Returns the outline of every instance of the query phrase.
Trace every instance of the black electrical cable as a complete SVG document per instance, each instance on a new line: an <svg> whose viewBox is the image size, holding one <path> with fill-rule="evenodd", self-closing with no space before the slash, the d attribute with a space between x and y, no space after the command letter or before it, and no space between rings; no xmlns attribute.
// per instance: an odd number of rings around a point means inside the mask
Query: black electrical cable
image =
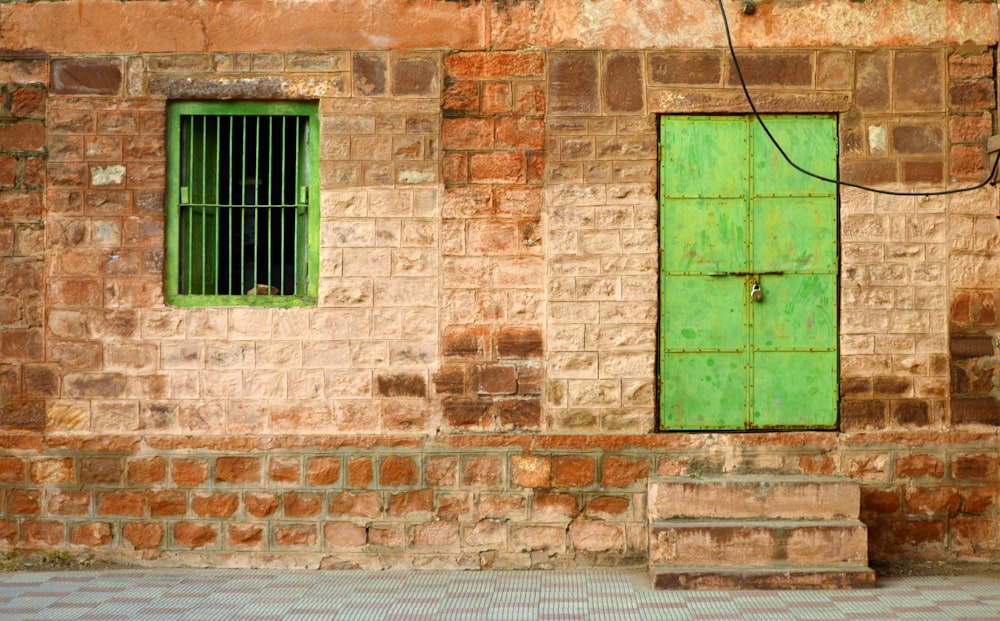
<svg viewBox="0 0 1000 621"><path fill-rule="evenodd" d="M729 50L746 99L757 121L775 147L783 157L787 163L800 172L813 178L841 186L846 186L876 193L898 196L933 196L954 194L977 190L991 183L995 184L995 177L1000 161L1000 152L995 159L990 174L984 181L972 186L939 191L919 192L906 192L881 189L822 176L805 169L794 162L780 145L763 120L754 103L748 89L734 49L730 28L722 0L717 0L725 29Z"/></svg>

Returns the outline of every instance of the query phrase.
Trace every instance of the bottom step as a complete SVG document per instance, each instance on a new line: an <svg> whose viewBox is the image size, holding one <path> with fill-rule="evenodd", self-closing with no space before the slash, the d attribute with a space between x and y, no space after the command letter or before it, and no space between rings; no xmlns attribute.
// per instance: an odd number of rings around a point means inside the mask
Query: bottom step
<svg viewBox="0 0 1000 621"><path fill-rule="evenodd" d="M874 571L866 567L833 568L821 567L763 567L741 568L679 567L652 567L650 571L653 587L657 589L672 590L780 590L874 588L876 580Z"/></svg>

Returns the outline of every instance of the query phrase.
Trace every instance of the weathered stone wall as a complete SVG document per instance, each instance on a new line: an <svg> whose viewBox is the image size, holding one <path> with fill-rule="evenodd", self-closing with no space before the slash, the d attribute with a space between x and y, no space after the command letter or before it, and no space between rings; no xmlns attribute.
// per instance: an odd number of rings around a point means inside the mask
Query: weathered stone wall
<svg viewBox="0 0 1000 621"><path fill-rule="evenodd" d="M996 284L999 277L995 188L944 197L886 197L844 187L841 192L841 426L830 433L656 434L658 114L748 113L714 13L692 3L601 2L399 0L389 21L365 3L126 2L0 4L1 48L42 50L0 60L0 546L65 547L165 563L457 568L556 567L643 562L646 554L645 481L652 475L723 473L845 474L861 481L872 558L1000 558ZM836 113L840 130L840 171L845 180L895 190L939 190L983 179L995 112L995 8L980 2L907 3L883 0L860 3L761 3L757 17L732 19L744 70L762 112ZM169 99L317 100L321 117L320 296L313 308L172 308L163 301L165 104ZM288 28L265 28L267 14Z"/></svg>

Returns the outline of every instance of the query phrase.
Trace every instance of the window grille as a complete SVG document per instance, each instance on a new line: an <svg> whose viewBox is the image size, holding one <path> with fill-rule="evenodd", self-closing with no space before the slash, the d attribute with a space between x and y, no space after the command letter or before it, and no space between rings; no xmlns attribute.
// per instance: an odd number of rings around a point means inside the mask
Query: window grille
<svg viewBox="0 0 1000 621"><path fill-rule="evenodd" d="M318 120L314 103L278 103L172 103L168 116L167 301L180 305L292 305L315 302L318 256Z"/></svg>

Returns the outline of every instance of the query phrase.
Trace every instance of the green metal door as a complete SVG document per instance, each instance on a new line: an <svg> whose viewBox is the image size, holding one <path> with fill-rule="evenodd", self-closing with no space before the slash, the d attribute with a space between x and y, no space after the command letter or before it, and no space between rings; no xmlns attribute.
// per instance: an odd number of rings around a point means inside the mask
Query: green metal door
<svg viewBox="0 0 1000 621"><path fill-rule="evenodd" d="M838 391L837 312L837 198L835 185L806 177L785 162L753 117L666 116L661 121L660 246L661 250L659 376L660 428L667 430L823 429L836 427ZM786 115L764 118L770 130L792 159L805 168L828 177L836 177L837 155L836 118L829 116Z"/></svg>

